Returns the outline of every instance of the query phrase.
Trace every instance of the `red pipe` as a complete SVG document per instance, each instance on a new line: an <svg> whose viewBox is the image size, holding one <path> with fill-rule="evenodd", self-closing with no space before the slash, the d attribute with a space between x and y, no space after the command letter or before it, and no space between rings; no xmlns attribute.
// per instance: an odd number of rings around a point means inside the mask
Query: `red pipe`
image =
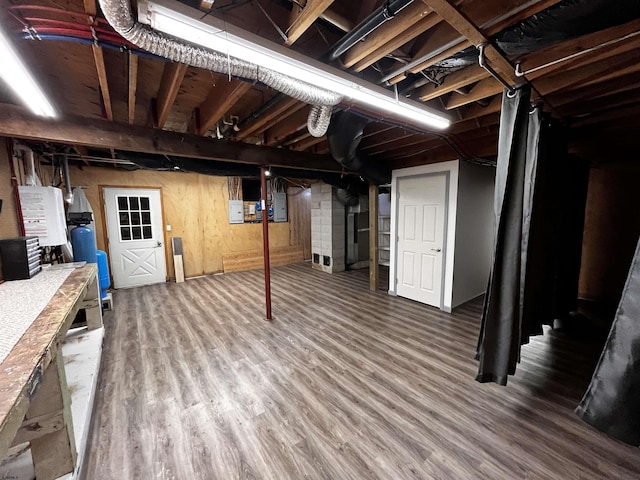
<svg viewBox="0 0 640 480"><path fill-rule="evenodd" d="M78 38L84 38L90 40L94 38L90 31L79 29L72 29L49 27L41 27L39 26L35 29L37 34L41 34L43 35L48 34L70 36ZM98 40L122 45L131 48L135 48L136 46L127 41L115 33L111 34L101 34L97 36ZM37 37L34 37L34 41L37 41Z"/></svg>
<svg viewBox="0 0 640 480"><path fill-rule="evenodd" d="M266 309L266 320L272 320L271 303L270 267L269 248L268 214L267 197L266 167L262 166L261 171L262 214L263 234L263 246L265 287Z"/></svg>

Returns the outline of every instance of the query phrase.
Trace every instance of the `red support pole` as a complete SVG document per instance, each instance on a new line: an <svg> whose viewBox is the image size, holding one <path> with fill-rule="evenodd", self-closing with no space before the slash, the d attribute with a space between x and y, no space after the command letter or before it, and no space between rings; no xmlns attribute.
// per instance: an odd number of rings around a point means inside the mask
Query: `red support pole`
<svg viewBox="0 0 640 480"><path fill-rule="evenodd" d="M270 267L269 248L268 214L267 195L266 167L261 167L261 192L263 234L264 264L265 287L266 309L266 320L272 320L271 305Z"/></svg>

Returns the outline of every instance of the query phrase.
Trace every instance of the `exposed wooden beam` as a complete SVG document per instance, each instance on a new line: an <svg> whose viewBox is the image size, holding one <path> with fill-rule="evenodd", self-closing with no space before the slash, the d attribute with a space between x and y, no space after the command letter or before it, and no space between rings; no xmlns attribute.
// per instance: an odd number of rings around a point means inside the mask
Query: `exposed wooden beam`
<svg viewBox="0 0 640 480"><path fill-rule="evenodd" d="M200 0L200 9L203 10L211 10L212 6L213 8L214 0Z"/></svg>
<svg viewBox="0 0 640 480"><path fill-rule="evenodd" d="M414 2L396 15L391 21L385 23L373 32L362 42L354 46L346 52L343 61L346 67L352 67L367 56L388 43L431 13L431 9L420 2Z"/></svg>
<svg viewBox="0 0 640 480"><path fill-rule="evenodd" d="M592 82L600 82L612 79L625 74L630 73L629 69L632 71L640 68L640 52L634 51L624 55L612 57L576 68L561 71L548 75L543 76L535 80L534 84L539 92L543 95L554 93L572 86L583 87Z"/></svg>
<svg viewBox="0 0 640 480"><path fill-rule="evenodd" d="M180 86L186 73L187 65L174 62L165 63L155 104L155 126L162 129L166 122L172 106L178 94Z"/></svg>
<svg viewBox="0 0 640 480"><path fill-rule="evenodd" d="M129 50L128 61L129 59L128 70L128 124L134 124L135 122L136 94L137 90L138 68L138 57Z"/></svg>
<svg viewBox="0 0 640 480"><path fill-rule="evenodd" d="M85 13L89 14L90 15L95 16L97 12L96 0L83 0L83 5Z"/></svg>
<svg viewBox="0 0 640 480"><path fill-rule="evenodd" d="M88 156L88 150L85 146L75 145L73 148L80 157L85 164L89 166L89 163L86 157Z"/></svg>
<svg viewBox="0 0 640 480"><path fill-rule="evenodd" d="M472 65L449 75L445 77L443 83L437 87L435 84L429 84L422 87L416 92L416 96L423 101L430 100L460 88L489 77L489 75L484 69L477 65Z"/></svg>
<svg viewBox="0 0 640 480"><path fill-rule="evenodd" d="M209 92L206 98L198 108L199 120L195 123L198 125L196 133L205 135L213 125L221 119L231 107L251 89L251 83L236 79L234 79L230 82L223 78L219 84L212 87Z"/></svg>
<svg viewBox="0 0 640 480"><path fill-rule="evenodd" d="M397 128L383 133L379 135L369 138L365 144L360 147L364 150L387 143L410 137L415 135L414 132L401 129Z"/></svg>
<svg viewBox="0 0 640 480"><path fill-rule="evenodd" d="M432 29L427 32L422 40L418 45L414 45L414 51L412 55L412 60L414 61L419 59L428 55L435 55L435 52L439 52L444 50L443 46L448 45L456 46L462 43L464 39L458 31L445 22L441 22Z"/></svg>
<svg viewBox="0 0 640 480"><path fill-rule="evenodd" d="M564 91L548 96L547 100L556 107L561 107L564 105L569 105L586 99L590 100L622 92L638 89L640 90L640 71L622 76L614 81L603 82L595 85L582 86L566 91Z"/></svg>
<svg viewBox="0 0 640 480"><path fill-rule="evenodd" d="M489 41L488 37L463 13L447 0L421 0L431 8L448 23L474 45L486 44L485 54L487 62L508 82L514 87L523 83L523 79L519 78L515 75L514 67Z"/></svg>
<svg viewBox="0 0 640 480"><path fill-rule="evenodd" d="M446 107L448 109L457 108L464 105L493 96L502 92L504 88L497 80L491 77L482 80L475 84L465 96L454 92L447 102Z"/></svg>
<svg viewBox="0 0 640 480"><path fill-rule="evenodd" d="M563 109L563 113L567 116L574 116L583 117L586 115L592 115L604 111L608 111L634 104L640 103L640 91L633 92L625 91L610 95L602 96L598 98L575 104L568 105Z"/></svg>
<svg viewBox="0 0 640 480"><path fill-rule="evenodd" d="M443 145L423 153L415 154L410 154L403 158L390 161L393 168L403 168L427 164L438 163L455 159L459 159L460 155L453 150L447 145ZM490 134L485 137L462 143L458 146L462 149L470 156L485 158L495 156L497 152L498 143L496 134Z"/></svg>
<svg viewBox="0 0 640 480"><path fill-rule="evenodd" d="M412 40L436 25L442 22L441 18L432 13L427 16L398 34L381 47L372 52L357 63L353 68L355 72L360 72L380 59L398 49L408 42Z"/></svg>
<svg viewBox="0 0 640 480"><path fill-rule="evenodd" d="M501 111L502 99L502 94L493 97L489 100L486 106L475 104L462 107L458 110L460 117L459 122L474 119L499 112Z"/></svg>
<svg viewBox="0 0 640 480"><path fill-rule="evenodd" d="M330 23L339 29L346 33L350 31L354 28L355 24L353 22L342 15L331 9L327 9L320 17L327 22Z"/></svg>
<svg viewBox="0 0 640 480"><path fill-rule="evenodd" d="M92 46L92 50L100 87L101 94L105 112L105 115L108 120L113 120L113 113L111 100L107 77L107 75L102 48L94 44Z"/></svg>
<svg viewBox="0 0 640 480"><path fill-rule="evenodd" d="M306 106L291 115L283 121L279 122L269 129L265 131L265 145L276 145L283 141L288 137L301 130L306 128L307 120L311 106Z"/></svg>
<svg viewBox="0 0 640 480"><path fill-rule="evenodd" d="M301 104L301 109L304 104L295 99L290 97L287 97L278 103L268 111L244 127L236 134L236 138L243 139L257 132L271 121L278 118L286 111L297 104Z"/></svg>
<svg viewBox="0 0 640 480"><path fill-rule="evenodd" d="M640 106L637 102L636 104L630 105L623 108L615 108L611 110L597 112L591 115L573 121L569 124L574 128L583 127L596 124L601 124L622 119L637 117L640 111Z"/></svg>
<svg viewBox="0 0 640 480"><path fill-rule="evenodd" d="M296 8L291 14L296 16L293 18L287 31L287 44L292 45L334 1L332 0L307 0L304 8L299 12Z"/></svg>
<svg viewBox="0 0 640 480"><path fill-rule="evenodd" d="M111 100L107 77L107 75L102 48L96 44L92 44L92 51L100 88L102 101L104 109L105 115L109 120L113 120L113 113ZM84 12L95 18L97 11L96 0L83 0ZM90 24L94 21L90 18L89 22Z"/></svg>
<svg viewBox="0 0 640 480"><path fill-rule="evenodd" d="M542 0L534 3L529 0L502 0L489 3L482 1L469 1L461 5L460 11L468 17L474 20L475 24L480 25L487 36L491 36L507 27L523 20L557 3L560 0ZM410 73L417 73L450 56L472 45L470 41L461 37L459 32L452 28L447 22L440 24L434 28L412 55L412 62L424 57L429 58L409 70ZM392 85L404 79L407 75L400 75L391 80ZM457 38L461 42L456 42Z"/></svg>
<svg viewBox="0 0 640 480"><path fill-rule="evenodd" d="M322 142L326 140L325 136L321 137L317 137L309 136L310 137L297 143L291 146L292 149L298 151L304 151L313 146Z"/></svg>
<svg viewBox="0 0 640 480"><path fill-rule="evenodd" d="M424 134L420 135L416 135L368 149L362 148L368 155L384 157L387 152L394 152L418 145L430 145L434 140L434 136L429 134ZM447 136L464 134L471 131L484 131L489 134L488 128L499 124L499 114L495 113L478 118L459 122L452 125L446 132Z"/></svg>
<svg viewBox="0 0 640 480"><path fill-rule="evenodd" d="M538 51L525 56L519 60L522 70L526 71L591 48L613 39L621 38L629 34L640 30L640 18L622 25L610 28L576 38ZM538 76L543 73L546 74L559 69L566 69L569 64L566 62L548 65L544 70L539 70ZM617 45L613 45L601 51L597 51L580 57L587 62L600 52L604 53L605 55L615 49ZM637 38L635 41L627 42L628 45L637 46ZM526 78L532 78L529 74Z"/></svg>
<svg viewBox="0 0 640 480"><path fill-rule="evenodd" d="M262 134L267 130L271 128L295 114L302 109L308 106L304 103L298 102L280 115L271 119L260 127L254 134Z"/></svg>
<svg viewBox="0 0 640 480"><path fill-rule="evenodd" d="M119 150L142 153L172 155L209 160L214 160L255 165L268 165L299 169L338 172L342 170L341 166L330 157L278 148L259 146L224 140L217 140L191 134L166 131L134 125L122 124L105 120L65 115L64 121L47 119L35 115L23 108L5 104L0 106L0 135L10 137L52 142L68 145L81 145L98 148Z"/></svg>

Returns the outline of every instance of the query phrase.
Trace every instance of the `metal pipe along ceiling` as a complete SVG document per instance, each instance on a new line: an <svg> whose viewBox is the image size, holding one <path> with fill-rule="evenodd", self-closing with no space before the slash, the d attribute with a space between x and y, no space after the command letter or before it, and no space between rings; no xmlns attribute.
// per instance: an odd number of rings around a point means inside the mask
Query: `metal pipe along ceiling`
<svg viewBox="0 0 640 480"><path fill-rule="evenodd" d="M330 60L335 60L372 32L378 28L387 21L392 19L402 10L411 4L415 0L387 0L381 7L376 10L350 32L343 37L332 49L329 55Z"/></svg>
<svg viewBox="0 0 640 480"><path fill-rule="evenodd" d="M269 69L263 68L249 62L204 48L191 45L183 41L156 31L145 25L141 24L134 19L129 0L100 0L100 6L108 22L122 37L145 50L173 61L219 73L229 74L238 77L259 81L277 90L301 101L319 107L331 107L341 102L343 97L338 93L316 87ZM319 127L329 122L321 122L331 108L321 108L321 115L317 109L312 109L308 123L310 132L316 136L319 132Z"/></svg>

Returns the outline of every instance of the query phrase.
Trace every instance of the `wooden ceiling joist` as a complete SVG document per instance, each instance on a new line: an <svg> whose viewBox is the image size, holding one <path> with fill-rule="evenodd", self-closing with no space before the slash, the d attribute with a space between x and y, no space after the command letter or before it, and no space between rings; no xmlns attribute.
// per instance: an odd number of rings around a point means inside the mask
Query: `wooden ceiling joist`
<svg viewBox="0 0 640 480"><path fill-rule="evenodd" d="M197 109L198 115L196 134L205 135L216 122L220 121L223 117L237 102L241 98L250 90L252 85L249 83L235 78L229 82L226 78L219 81L220 85L216 85L211 88L206 98Z"/></svg>
<svg viewBox="0 0 640 480"><path fill-rule="evenodd" d="M513 86L521 84L524 81L515 75L514 68L508 60L496 48L492 46L486 35L459 10L447 0L421 0L432 9L472 44L477 46L483 44L487 45L485 51L487 61L503 78Z"/></svg>
<svg viewBox="0 0 640 480"><path fill-rule="evenodd" d="M615 80L587 86L580 86L569 91L564 91L548 96L547 99L551 104L557 107L578 103L582 100L589 99L594 99L623 92L632 91L636 89L640 89L640 72L625 75Z"/></svg>
<svg viewBox="0 0 640 480"><path fill-rule="evenodd" d="M261 134L283 121L284 121L299 111L308 105L299 101L279 116L273 118L259 128L255 133Z"/></svg>
<svg viewBox="0 0 640 480"><path fill-rule="evenodd" d="M461 158L460 154L455 151L448 145L445 144L424 152L409 154L403 158L402 157L393 162L394 168L404 168L421 165L442 162ZM495 135L488 135L488 136L459 144L459 148L464 151L466 158L477 157L481 158L494 157L497 153L497 149L498 143Z"/></svg>
<svg viewBox="0 0 640 480"><path fill-rule="evenodd" d="M397 128L392 130L391 130L375 136L368 139L366 143L361 145L362 150L365 151L368 149L372 148L402 139L416 135L414 132Z"/></svg>
<svg viewBox="0 0 640 480"><path fill-rule="evenodd" d="M134 124L135 122L136 97L138 76L138 57L129 50L128 61L128 124Z"/></svg>
<svg viewBox="0 0 640 480"><path fill-rule="evenodd" d="M326 140L326 136L320 137L314 137L309 135L309 137L296 143L291 146L292 150L299 151L304 151L317 144L321 143Z"/></svg>
<svg viewBox="0 0 640 480"><path fill-rule="evenodd" d="M295 133L303 129L306 129L307 120L311 106L306 106L294 113L284 120L265 131L265 144L270 145L276 145L282 142Z"/></svg>
<svg viewBox="0 0 640 480"><path fill-rule="evenodd" d="M628 55L618 56L576 68L562 71L536 79L534 84L539 92L543 95L551 94L572 87L583 87L593 83L604 82L629 73L628 68L637 70L640 66L638 63L640 60L640 52L631 52ZM607 72L606 77L602 72Z"/></svg>
<svg viewBox="0 0 640 480"><path fill-rule="evenodd" d="M413 2L396 15L393 19L384 24L367 36L367 38L354 46L346 52L343 61L346 67L350 68L370 54L381 48L408 29L431 13L431 9L420 2Z"/></svg>
<svg viewBox="0 0 640 480"><path fill-rule="evenodd" d="M476 25L483 25L483 30L488 37L557 3L560 0L545 0L534 2L527 0L495 0L490 3L478 0L463 3L459 10L469 18L473 19ZM418 49L413 53L411 62L415 62L422 58L427 59L407 71L415 74L439 62L472 45L470 41L461 37L459 32L452 28L448 23L444 22L433 28ZM407 75L399 75L390 81L394 84L404 79Z"/></svg>
<svg viewBox="0 0 640 480"><path fill-rule="evenodd" d="M168 118L172 106L177 96L188 67L184 64L172 62L165 63L157 97L155 101L155 126L162 129Z"/></svg>
<svg viewBox="0 0 640 480"><path fill-rule="evenodd" d="M92 44L92 51L98 79L105 116L109 120L113 120L113 113L110 93L108 84L107 75L102 48L96 44ZM96 0L83 0L84 11L92 17L95 17L97 13ZM91 25L92 21L90 18L89 22Z"/></svg>
<svg viewBox="0 0 640 480"><path fill-rule="evenodd" d="M459 93L453 92L446 105L448 110L472 103L492 96L501 93L504 88L502 84L494 78L490 77L476 83L466 95L460 95Z"/></svg>
<svg viewBox="0 0 640 480"><path fill-rule="evenodd" d="M380 59L398 49L408 42L412 40L435 26L442 22L441 18L434 14L430 14L416 23L406 29L391 39L384 45L368 55L354 65L353 70L359 73Z"/></svg>
<svg viewBox="0 0 640 480"><path fill-rule="evenodd" d="M113 119L113 114L111 98L108 84L107 75L104 59L102 48L100 46L93 44L92 49L93 55L99 82L102 99L106 118L112 121Z"/></svg>
<svg viewBox="0 0 640 480"><path fill-rule="evenodd" d="M449 75L445 77L443 83L437 87L435 84L429 84L422 87L416 92L416 97L423 101L427 101L474 83L489 77L489 75L484 69L477 65L472 65Z"/></svg>
<svg viewBox="0 0 640 480"><path fill-rule="evenodd" d="M332 0L307 0L305 6L301 10L295 3L292 12L292 17L289 28L287 30L287 44L292 45L334 1Z"/></svg>
<svg viewBox="0 0 640 480"><path fill-rule="evenodd" d="M134 125L122 124L105 120L65 115L65 121L61 122L34 115L24 108L4 104L0 106L0 135L11 137L58 143L66 145L81 145L108 150L113 149L142 153L173 155L193 158L258 165L268 165L292 168L337 172L341 171L341 167L330 157L316 155L271 147L259 146L223 140L216 140L192 134L166 131Z"/></svg>
<svg viewBox="0 0 640 480"><path fill-rule="evenodd" d="M555 61L595 47L613 39L618 39L634 33L640 31L640 19L638 19L619 26L613 27L590 34L579 37L538 51L528 55L519 60L521 68L524 72L544 65L548 65L547 67L538 71L538 76L543 73L547 74L555 70L566 68L569 63L563 62L550 64ZM581 57L577 57L576 60L581 59L585 62L593 61L594 57L600 54L607 55L607 51L615 50L616 46L615 44L605 49L586 54ZM637 47L637 41L626 42L633 47ZM533 77L527 74L527 78L533 78Z"/></svg>
<svg viewBox="0 0 640 480"><path fill-rule="evenodd" d="M282 114L298 104L300 104L301 109L304 105L296 99L290 97L286 97L258 118L246 125L236 134L236 138L240 139L244 139L259 132L269 127L267 126L272 120L281 118Z"/></svg>

